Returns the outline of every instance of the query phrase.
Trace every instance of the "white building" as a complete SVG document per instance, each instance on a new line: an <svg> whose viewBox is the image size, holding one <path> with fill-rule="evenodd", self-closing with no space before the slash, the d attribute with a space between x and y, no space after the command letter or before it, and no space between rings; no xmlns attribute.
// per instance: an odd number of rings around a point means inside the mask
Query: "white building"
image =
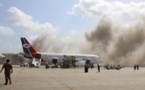
<svg viewBox="0 0 145 90"><path fill-rule="evenodd" d="M25 58L24 59L23 53L2 53L2 55L3 55L5 59L2 61L4 63L8 58L12 64L19 64L23 62L30 62L32 60Z"/></svg>

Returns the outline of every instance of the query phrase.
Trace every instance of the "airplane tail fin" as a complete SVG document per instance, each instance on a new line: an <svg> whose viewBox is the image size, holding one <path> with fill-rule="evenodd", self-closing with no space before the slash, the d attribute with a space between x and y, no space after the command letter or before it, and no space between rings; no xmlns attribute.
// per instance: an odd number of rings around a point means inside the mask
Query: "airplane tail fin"
<svg viewBox="0 0 145 90"><path fill-rule="evenodd" d="M37 53L36 51L27 40L26 38L22 37L21 36L21 40L24 53L24 57L31 58L36 57Z"/></svg>

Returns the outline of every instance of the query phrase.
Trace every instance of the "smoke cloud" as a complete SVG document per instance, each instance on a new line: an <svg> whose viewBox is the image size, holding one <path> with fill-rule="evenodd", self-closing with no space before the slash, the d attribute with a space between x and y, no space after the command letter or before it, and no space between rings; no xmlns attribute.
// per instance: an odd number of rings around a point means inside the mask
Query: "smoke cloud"
<svg viewBox="0 0 145 90"><path fill-rule="evenodd" d="M145 43L145 23L142 19L134 24L133 24L129 26L124 26L118 25L111 20L111 19L107 17L103 17L98 23L96 29L92 30L89 31L82 34L83 33L77 33L76 35L69 38L67 38L61 35L62 34L54 35L46 33L43 34L35 39L32 44L36 50L40 52L59 53L72 53L91 54L95 54L101 56L104 60L104 64L118 64L127 66L131 66L135 64L143 64L145 59L145 47L144 49Z"/></svg>

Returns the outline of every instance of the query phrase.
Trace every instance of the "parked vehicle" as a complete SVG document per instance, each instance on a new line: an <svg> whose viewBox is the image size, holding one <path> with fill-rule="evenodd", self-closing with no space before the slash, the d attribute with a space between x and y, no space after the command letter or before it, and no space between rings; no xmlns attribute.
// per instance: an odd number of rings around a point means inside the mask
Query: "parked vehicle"
<svg viewBox="0 0 145 90"><path fill-rule="evenodd" d="M21 63L20 66L21 67L28 67L30 65L28 63L24 62L25 63Z"/></svg>

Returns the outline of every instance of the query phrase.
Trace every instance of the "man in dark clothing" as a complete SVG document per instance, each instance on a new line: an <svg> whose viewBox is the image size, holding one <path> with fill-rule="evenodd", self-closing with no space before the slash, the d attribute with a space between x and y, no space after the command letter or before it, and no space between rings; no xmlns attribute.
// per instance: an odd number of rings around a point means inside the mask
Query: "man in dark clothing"
<svg viewBox="0 0 145 90"><path fill-rule="evenodd" d="M98 68L98 72L100 72L100 66L101 65L97 64Z"/></svg>
<svg viewBox="0 0 145 90"><path fill-rule="evenodd" d="M13 67L12 66L9 62L9 59L7 59L7 61L3 66L0 72L2 72L3 69L5 69L5 73L4 71L5 75L5 85L9 84L8 83L8 79L10 84L11 84L11 79L10 75L13 71Z"/></svg>
<svg viewBox="0 0 145 90"><path fill-rule="evenodd" d="M136 70L136 65L134 65L134 70Z"/></svg>
<svg viewBox="0 0 145 90"><path fill-rule="evenodd" d="M85 73L88 73L88 65L86 64L85 63L84 68Z"/></svg>
<svg viewBox="0 0 145 90"><path fill-rule="evenodd" d="M139 65L136 65L137 70L139 70Z"/></svg>

